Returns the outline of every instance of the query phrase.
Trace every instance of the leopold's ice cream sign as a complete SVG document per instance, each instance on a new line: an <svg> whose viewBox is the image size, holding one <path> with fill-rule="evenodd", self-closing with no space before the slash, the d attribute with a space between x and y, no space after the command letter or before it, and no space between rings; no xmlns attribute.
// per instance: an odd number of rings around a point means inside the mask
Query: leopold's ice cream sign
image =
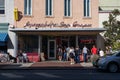
<svg viewBox="0 0 120 80"><path fill-rule="evenodd" d="M24 29L26 27L33 28L31 27L38 28L46 28L44 27L48 28L47 27L51 28L56 27L64 28L75 27L92 27L92 24L81 24L76 21L71 24L68 24L64 22L56 23L55 23L51 21L52 22L47 22L47 21L44 23L32 23L28 21L24 26Z"/></svg>

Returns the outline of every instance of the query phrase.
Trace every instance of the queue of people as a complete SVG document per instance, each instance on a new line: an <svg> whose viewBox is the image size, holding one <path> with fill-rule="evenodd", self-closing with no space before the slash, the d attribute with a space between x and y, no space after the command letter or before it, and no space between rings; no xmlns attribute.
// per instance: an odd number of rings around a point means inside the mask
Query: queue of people
<svg viewBox="0 0 120 80"><path fill-rule="evenodd" d="M60 62L63 58L63 61L69 61L70 59L71 63L71 64L78 63L80 63L80 56L79 58L81 51L79 47L76 47L75 49L72 47L66 47L68 48L64 47L63 50L60 46L58 49L58 59Z"/></svg>
<svg viewBox="0 0 120 80"><path fill-rule="evenodd" d="M24 50L24 52L23 52L20 50L17 56L17 63L20 63L29 62L28 59L27 55Z"/></svg>
<svg viewBox="0 0 120 80"><path fill-rule="evenodd" d="M81 50L79 47L80 46L74 47L76 48L70 47L65 47L63 48L59 47L58 50L58 60L61 61L61 60L65 61L69 61L69 59L71 63L70 64L80 63L81 62L81 58L84 59L82 61L85 62L91 61L92 62L96 61L98 58L105 56L105 52L100 48L101 49L97 49L97 48L94 44L93 47L90 49L89 50L85 44L84 46Z"/></svg>
<svg viewBox="0 0 120 80"><path fill-rule="evenodd" d="M12 56L8 51L7 54L3 54L7 56L3 56L4 58L3 57L4 62L8 62L17 63L23 63L28 62L28 58L26 53L21 51L20 51L17 56L17 57ZM1 59L2 61L2 57L0 57Z"/></svg>
<svg viewBox="0 0 120 80"><path fill-rule="evenodd" d="M100 48L101 49L97 49L95 45L94 44L92 48L91 49L91 50L86 47L88 46L84 45L82 49L78 46L74 48L75 47L66 47L62 48L64 47L59 47L57 50L57 54L59 62L60 61L64 60L62 61L70 61L70 64L80 63L81 61L86 62L88 62L89 58L91 62L95 62L99 57L101 57L105 56L105 53L107 54L107 52L105 52ZM7 53L9 58L9 60L13 60L13 62L21 63L28 62L29 62L27 55L25 52L26 51L22 51L20 50L16 58L14 57L9 53Z"/></svg>
<svg viewBox="0 0 120 80"><path fill-rule="evenodd" d="M83 49L78 48L80 47L78 45L77 47L73 48L75 47L66 47L68 48L64 47L64 48L59 47L58 50L58 59L60 62L63 58L63 61L69 61L69 59L71 63L70 64L80 63L81 62L81 58L80 60L81 56L83 56L84 62L87 62L87 55L88 51L87 53L88 50L86 46L85 45Z"/></svg>
<svg viewBox="0 0 120 80"><path fill-rule="evenodd" d="M21 54L16 57L15 57L8 52L6 53L2 53L4 52L0 51L0 62L13 62L11 63L24 62L26 60L25 57L23 53Z"/></svg>

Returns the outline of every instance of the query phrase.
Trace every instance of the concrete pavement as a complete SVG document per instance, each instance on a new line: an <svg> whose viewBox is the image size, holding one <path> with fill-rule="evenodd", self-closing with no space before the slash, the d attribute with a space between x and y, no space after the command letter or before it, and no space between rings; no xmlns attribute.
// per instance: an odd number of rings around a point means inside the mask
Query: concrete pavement
<svg viewBox="0 0 120 80"><path fill-rule="evenodd" d="M82 69L87 68L93 68L93 66L91 62L86 63L82 62L81 63L73 64L71 66L70 61L43 61L45 62L41 62L27 63L0 63L0 69L75 69L84 68Z"/></svg>
<svg viewBox="0 0 120 80"><path fill-rule="evenodd" d="M0 63L0 69L26 69L30 67L33 63L3 63L5 64Z"/></svg>

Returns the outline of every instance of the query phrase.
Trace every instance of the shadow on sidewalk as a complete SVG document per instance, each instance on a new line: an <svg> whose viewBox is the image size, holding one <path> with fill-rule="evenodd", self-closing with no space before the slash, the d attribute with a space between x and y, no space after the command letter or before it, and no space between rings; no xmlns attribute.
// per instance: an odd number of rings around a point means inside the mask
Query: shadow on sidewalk
<svg viewBox="0 0 120 80"><path fill-rule="evenodd" d="M11 63L0 63L0 69L13 69L18 68L23 64Z"/></svg>

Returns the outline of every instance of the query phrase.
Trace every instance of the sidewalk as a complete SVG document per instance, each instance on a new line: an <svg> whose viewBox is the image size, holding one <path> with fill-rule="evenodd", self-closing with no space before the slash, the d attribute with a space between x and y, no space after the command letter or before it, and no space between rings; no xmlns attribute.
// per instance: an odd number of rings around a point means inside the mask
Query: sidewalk
<svg viewBox="0 0 120 80"><path fill-rule="evenodd" d="M0 69L26 69L30 67L33 63L0 63Z"/></svg>
<svg viewBox="0 0 120 80"><path fill-rule="evenodd" d="M86 63L80 62L82 63L72 64L71 66L70 61L43 61L45 62L41 62L29 63L0 63L0 69L77 69L84 68L82 69L87 68L93 68L93 66L91 62Z"/></svg>

